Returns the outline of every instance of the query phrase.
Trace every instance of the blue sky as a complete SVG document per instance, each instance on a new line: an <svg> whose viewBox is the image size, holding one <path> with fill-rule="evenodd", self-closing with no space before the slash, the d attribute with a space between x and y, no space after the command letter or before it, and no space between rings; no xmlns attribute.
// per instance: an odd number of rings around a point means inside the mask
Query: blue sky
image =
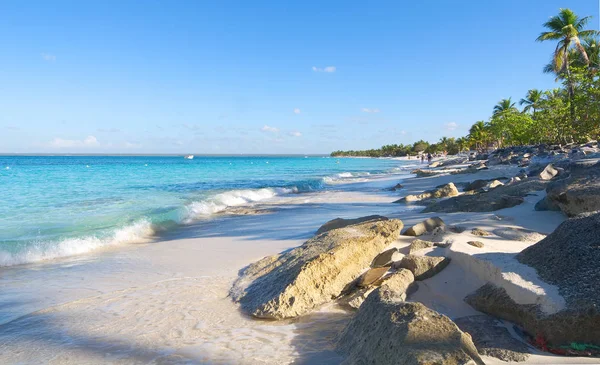
<svg viewBox="0 0 600 365"><path fill-rule="evenodd" d="M190 153L327 153L339 149L375 148L388 143L409 143L422 138L433 142L444 136L463 136L474 121L488 119L494 104L502 98L520 99L529 88L555 88L554 78L540 71L556 45L535 42L545 20L567 6L579 14L595 16L589 26L598 29L598 0L383 1L377 2L354 1L304 2L267 1L0 1L0 152Z"/></svg>

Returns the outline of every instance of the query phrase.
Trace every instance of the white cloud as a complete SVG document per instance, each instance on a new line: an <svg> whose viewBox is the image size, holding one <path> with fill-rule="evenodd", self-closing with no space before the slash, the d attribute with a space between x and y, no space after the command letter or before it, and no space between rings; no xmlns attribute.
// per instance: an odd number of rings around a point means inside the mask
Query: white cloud
<svg viewBox="0 0 600 365"><path fill-rule="evenodd" d="M290 136L295 137L301 137L302 135L302 133L298 131L293 131L289 133Z"/></svg>
<svg viewBox="0 0 600 365"><path fill-rule="evenodd" d="M300 114L301 112L302 111L298 108L296 108L292 111L296 114Z"/></svg>
<svg viewBox="0 0 600 365"><path fill-rule="evenodd" d="M41 57L46 61L51 62L55 62L56 60L56 56L48 53L41 53Z"/></svg>
<svg viewBox="0 0 600 365"><path fill-rule="evenodd" d="M445 126L446 130L451 131L456 130L458 128L458 124L454 122L448 122L450 123L446 123Z"/></svg>
<svg viewBox="0 0 600 365"><path fill-rule="evenodd" d="M260 129L264 132L277 133L279 132L279 129L275 127L267 126L269 125L265 125Z"/></svg>
<svg viewBox="0 0 600 365"><path fill-rule="evenodd" d="M332 73L336 71L336 67L334 66L328 66L323 68L319 68L315 66L313 66L312 69L315 72L321 72Z"/></svg>
<svg viewBox="0 0 600 365"><path fill-rule="evenodd" d="M51 147L58 148L68 148L79 147L86 148L99 146L100 144L95 136L89 136L82 140L72 140L59 138L55 138L49 143Z"/></svg>
<svg viewBox="0 0 600 365"><path fill-rule="evenodd" d="M374 109L368 108L361 108L362 112L369 113L378 113L381 111L377 108L372 108Z"/></svg>

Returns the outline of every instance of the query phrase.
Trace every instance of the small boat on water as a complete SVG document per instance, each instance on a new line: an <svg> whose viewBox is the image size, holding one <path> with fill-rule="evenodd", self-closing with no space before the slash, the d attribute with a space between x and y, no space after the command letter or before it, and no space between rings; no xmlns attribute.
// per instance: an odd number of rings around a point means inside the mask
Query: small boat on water
<svg viewBox="0 0 600 365"><path fill-rule="evenodd" d="M194 155L190 155L192 154L184 156L185 159L192 160L194 157Z"/></svg>

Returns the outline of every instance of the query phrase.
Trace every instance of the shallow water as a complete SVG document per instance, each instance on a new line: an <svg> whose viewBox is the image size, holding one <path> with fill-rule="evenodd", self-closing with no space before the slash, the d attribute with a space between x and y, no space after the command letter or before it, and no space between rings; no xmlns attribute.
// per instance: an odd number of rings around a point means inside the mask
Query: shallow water
<svg viewBox="0 0 600 365"><path fill-rule="evenodd" d="M187 160L180 156L0 156L0 190L2 197L0 210L0 266L8 266L80 254L111 245L144 242L160 232L174 229L233 207L245 206L286 195L330 189L338 184L405 172L402 168L408 161L385 159L337 159L325 157L201 157Z"/></svg>

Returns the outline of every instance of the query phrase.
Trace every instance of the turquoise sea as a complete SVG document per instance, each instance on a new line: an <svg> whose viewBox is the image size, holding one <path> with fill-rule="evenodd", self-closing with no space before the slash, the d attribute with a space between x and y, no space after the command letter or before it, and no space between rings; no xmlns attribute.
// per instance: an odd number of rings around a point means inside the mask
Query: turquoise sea
<svg viewBox="0 0 600 365"><path fill-rule="evenodd" d="M247 205L284 195L339 188L343 183L370 179L385 175L406 173L402 167L407 161L388 159L338 159L321 156L208 157L198 156L191 160L178 156L0 156L0 266L7 266L84 253L104 246L145 241L159 231L173 229L225 210L229 207Z"/></svg>

